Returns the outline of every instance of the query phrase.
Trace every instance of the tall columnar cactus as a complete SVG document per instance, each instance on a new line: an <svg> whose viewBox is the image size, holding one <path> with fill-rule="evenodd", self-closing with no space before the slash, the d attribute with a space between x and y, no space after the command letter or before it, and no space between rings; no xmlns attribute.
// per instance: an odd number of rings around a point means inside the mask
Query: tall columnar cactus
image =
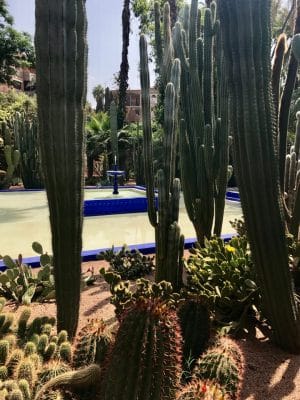
<svg viewBox="0 0 300 400"><path fill-rule="evenodd" d="M21 176L25 189L35 189L43 187L43 183L41 165L38 137L37 126L37 121L34 117L31 121L26 114L17 113L13 121L13 125L14 133L20 153Z"/></svg>
<svg viewBox="0 0 300 400"><path fill-rule="evenodd" d="M242 207L253 257L261 291L265 313L273 329L276 342L283 348L293 352L300 352L300 336L299 307L294 294L289 268L281 199L279 187L279 177L273 141L276 124L273 111L273 101L271 91L270 46L270 14L271 0L255 2L251 0L219 0L219 6L225 59L229 82L234 150Z"/></svg>
<svg viewBox="0 0 300 400"><path fill-rule="evenodd" d="M189 21L185 18L182 26L180 22L176 23L174 35L174 44L176 56L180 58L182 67L181 80L181 94L182 120L180 126L180 151L182 184L187 211L196 231L198 241L203 245L204 237L211 238L214 217L214 232L217 236L221 234L225 203L225 196L227 184L228 154L228 143L227 88L222 60L219 33L219 22L216 18L216 5L213 1L210 8L206 8L204 12L204 27L200 26L201 18L197 0L192 0ZM185 14L189 13L186 8Z"/></svg>
<svg viewBox="0 0 300 400"><path fill-rule="evenodd" d="M12 183L13 176L15 171L19 164L20 158L20 154L19 150L15 148L12 142L11 134L5 122L2 122L1 127L1 134L3 141L3 149L4 161L6 165L6 170L0 170L0 189L7 189Z"/></svg>
<svg viewBox="0 0 300 400"><path fill-rule="evenodd" d="M117 166L119 162L118 147L118 143L117 130L118 126L117 113L117 107L114 101L112 101L110 105L110 131L111 147L113 159L113 163L115 163L115 159L116 161Z"/></svg>
<svg viewBox="0 0 300 400"><path fill-rule="evenodd" d="M286 216L287 227L289 231L294 237L297 241L299 235L300 213L300 171L300 160L299 156L300 148L300 112L297 112L296 117L297 118L296 127L295 141L293 145L290 150L290 154L286 155L285 171L284 188L285 195L284 196L285 216Z"/></svg>
<svg viewBox="0 0 300 400"><path fill-rule="evenodd" d="M35 43L36 47L37 93L39 132L43 169L50 213L54 267L58 330L66 329L72 339L76 331L78 320L80 292L82 233L83 169L83 149L84 109L86 94L86 65L87 57L85 0L36 0L36 30Z"/></svg>
<svg viewBox="0 0 300 400"><path fill-rule="evenodd" d="M155 208L154 176L153 167L152 134L151 124L150 91L147 46L146 37L141 34L140 43L140 74L141 80L142 102L143 131L144 137L144 152L145 178L147 191L148 207L148 213L150 222L155 229L156 253L156 274L155 278L157 282L164 280L171 282L174 289L179 290L182 283L182 262L184 243L184 238L180 231L178 223L180 191L180 181L175 176L176 138L176 131L178 111L179 80L180 76L180 61L177 59L173 62L172 67L170 81L166 86L164 108L164 162L163 169L159 170L157 175L158 197L158 213Z"/></svg>

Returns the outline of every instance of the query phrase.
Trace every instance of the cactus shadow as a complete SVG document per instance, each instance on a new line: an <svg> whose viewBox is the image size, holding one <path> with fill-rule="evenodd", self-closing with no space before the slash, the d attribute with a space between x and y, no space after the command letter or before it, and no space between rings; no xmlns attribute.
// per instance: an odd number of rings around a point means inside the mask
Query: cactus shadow
<svg viewBox="0 0 300 400"><path fill-rule="evenodd" d="M243 378L240 395L240 400L264 400L268 399L277 400L281 400L292 394L296 396L300 393L300 379L300 355L293 355L285 352L280 349L269 339L265 337L257 337L252 336L238 342L244 356L244 365Z"/></svg>

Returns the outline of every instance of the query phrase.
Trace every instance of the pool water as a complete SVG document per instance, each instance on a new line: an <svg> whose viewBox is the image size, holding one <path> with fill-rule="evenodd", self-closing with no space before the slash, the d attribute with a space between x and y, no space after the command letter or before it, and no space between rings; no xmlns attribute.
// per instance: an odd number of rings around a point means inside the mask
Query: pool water
<svg viewBox="0 0 300 400"><path fill-rule="evenodd" d="M0 192L0 253L3 257L6 253L14 258L21 254L25 257L36 255L31 248L32 241L39 241L47 252L51 253L51 239L48 208L46 195L45 191L30 191L28 192ZM149 222L147 212L139 213L84 217L83 232L83 250L89 250L114 246L121 246L125 243L129 245L155 242L154 230ZM226 201L225 213L223 227L223 233L235 233L229 221L241 216L242 212L239 203ZM186 238L194 238L195 234L193 226L188 217L185 209L183 197L180 201L179 224ZM98 197L103 194L109 196L109 189L101 190L89 189L85 191L85 199ZM134 196L144 194L130 188L129 192Z"/></svg>

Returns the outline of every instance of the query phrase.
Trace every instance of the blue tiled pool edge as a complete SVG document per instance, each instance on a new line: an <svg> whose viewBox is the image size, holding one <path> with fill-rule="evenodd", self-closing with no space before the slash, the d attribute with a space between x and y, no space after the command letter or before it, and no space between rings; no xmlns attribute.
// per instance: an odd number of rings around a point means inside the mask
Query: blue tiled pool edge
<svg viewBox="0 0 300 400"><path fill-rule="evenodd" d="M147 243L145 244L141 244L131 245L127 246L131 249L138 249L141 253L145 254L155 254L155 243ZM101 248L99 249L83 251L82 254L82 262L93 261L97 260L96 255L111 248ZM36 268L40 266L39 260L39 256L34 256L32 257L23 258L23 263L29 265L33 268ZM185 240L185 249L188 249L192 247L196 241L196 238L190 238ZM220 235L225 242L230 240L233 235L231 234ZM0 271L6 270L6 268L2 260L0 260ZM121 250L121 246L115 247L115 251Z"/></svg>

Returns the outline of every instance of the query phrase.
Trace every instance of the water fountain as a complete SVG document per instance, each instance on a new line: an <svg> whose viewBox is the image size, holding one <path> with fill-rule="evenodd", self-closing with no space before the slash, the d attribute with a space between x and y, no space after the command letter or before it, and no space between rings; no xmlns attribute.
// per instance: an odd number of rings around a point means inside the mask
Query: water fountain
<svg viewBox="0 0 300 400"><path fill-rule="evenodd" d="M108 170L107 172L107 176L109 177L113 176L113 195L117 195L119 194L118 187L118 177L120 176L124 176L126 171L118 170L117 159L116 154L114 157L114 161L113 170Z"/></svg>

